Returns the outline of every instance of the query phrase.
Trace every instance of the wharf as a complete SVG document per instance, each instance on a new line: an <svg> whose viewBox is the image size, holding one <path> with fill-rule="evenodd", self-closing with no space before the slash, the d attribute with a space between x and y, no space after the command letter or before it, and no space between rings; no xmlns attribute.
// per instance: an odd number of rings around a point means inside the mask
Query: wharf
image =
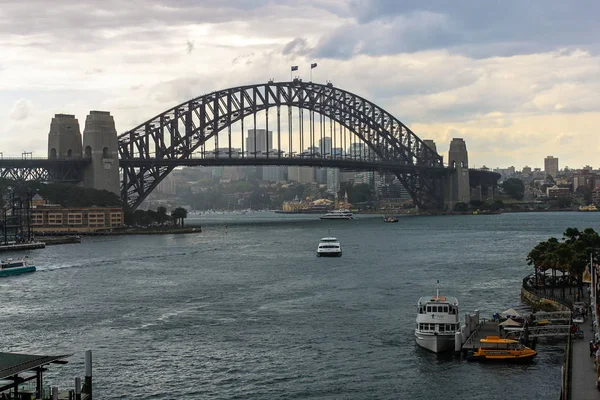
<svg viewBox="0 0 600 400"><path fill-rule="evenodd" d="M46 244L42 242L37 241L35 242L23 243L9 242L8 244L4 244L0 245L0 252L7 251L14 251L27 250L45 248Z"/></svg>
<svg viewBox="0 0 600 400"><path fill-rule="evenodd" d="M476 327L462 346L463 353L472 350L477 350L481 345L480 340L488 336L499 336L499 323L496 321L490 321L483 319Z"/></svg>
<svg viewBox="0 0 600 400"><path fill-rule="evenodd" d="M46 245L70 244L71 243L81 243L81 237L79 236L62 236L58 237L43 237L39 239L42 242Z"/></svg>

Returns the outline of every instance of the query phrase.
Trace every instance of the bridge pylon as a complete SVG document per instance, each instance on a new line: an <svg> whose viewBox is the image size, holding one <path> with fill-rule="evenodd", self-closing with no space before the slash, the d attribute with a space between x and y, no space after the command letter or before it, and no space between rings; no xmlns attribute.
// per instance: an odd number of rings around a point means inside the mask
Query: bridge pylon
<svg viewBox="0 0 600 400"><path fill-rule="evenodd" d="M90 111L85 122L85 128L83 134L83 156L92 160L84 171L83 183L84 187L92 188L100 190L106 190L114 193L120 196L119 160L118 155L118 145L117 134L114 120L110 113L105 111Z"/></svg>
<svg viewBox="0 0 600 400"><path fill-rule="evenodd" d="M48 159L54 160L61 159L80 159L82 156L82 140L79 123L74 115L66 114L57 114L52 118L48 138Z"/></svg>
<svg viewBox="0 0 600 400"><path fill-rule="evenodd" d="M454 205L459 202L470 204L471 196L470 180L468 162L468 153L465 141L461 138L453 138L450 144L448 156L448 168L452 171L447 180L446 187L445 206L449 209L453 209Z"/></svg>

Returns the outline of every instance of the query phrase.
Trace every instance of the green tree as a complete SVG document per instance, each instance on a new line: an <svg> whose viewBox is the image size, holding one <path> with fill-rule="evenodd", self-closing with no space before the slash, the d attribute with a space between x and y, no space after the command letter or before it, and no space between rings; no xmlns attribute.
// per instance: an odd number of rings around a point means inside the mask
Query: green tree
<svg viewBox="0 0 600 400"><path fill-rule="evenodd" d="M163 206L159 206L156 211L156 219L159 224L163 225L169 218L169 216L167 214L167 209Z"/></svg>
<svg viewBox="0 0 600 400"><path fill-rule="evenodd" d="M177 225L181 224L181 227L184 227L184 219L188 217L187 216L188 213L186 209L181 207L177 207L172 211L171 216L175 221L176 226Z"/></svg>
<svg viewBox="0 0 600 400"><path fill-rule="evenodd" d="M502 183L502 187L505 193L513 198L517 200L522 200L524 196L524 185L523 181L517 178L510 178Z"/></svg>

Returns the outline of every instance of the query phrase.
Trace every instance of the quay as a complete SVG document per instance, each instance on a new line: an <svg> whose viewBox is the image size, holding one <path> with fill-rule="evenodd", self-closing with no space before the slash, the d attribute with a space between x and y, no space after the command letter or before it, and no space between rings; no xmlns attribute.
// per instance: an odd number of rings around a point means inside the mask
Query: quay
<svg viewBox="0 0 600 400"><path fill-rule="evenodd" d="M79 236L61 236L57 237L43 237L38 240L48 246L51 245L66 244L77 243L81 243L81 237Z"/></svg>
<svg viewBox="0 0 600 400"><path fill-rule="evenodd" d="M16 251L36 249L45 248L46 244L40 241L35 242L19 243L13 242L9 242L5 244L0 245L0 252L9 251Z"/></svg>

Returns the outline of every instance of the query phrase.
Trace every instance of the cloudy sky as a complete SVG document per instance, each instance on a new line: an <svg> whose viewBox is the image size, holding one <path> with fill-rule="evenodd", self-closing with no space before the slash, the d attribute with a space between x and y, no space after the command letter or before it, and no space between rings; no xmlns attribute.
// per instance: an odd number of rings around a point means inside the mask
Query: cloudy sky
<svg viewBox="0 0 600 400"><path fill-rule="evenodd" d="M311 61L319 63L312 80L319 82L332 81L334 85L366 97L395 115L423 139L435 139L439 151L445 155L452 137L462 137L466 140L472 166L504 167L543 166L543 158L549 154L559 158L561 167L578 168L588 164L598 168L600 112L600 23L600 3L596 0L456 0L101 0L0 0L0 153L19 157L23 150L33 151L35 156L46 156L49 122L55 113L75 114L82 125L89 110L107 110L114 114L118 132L123 132L177 104L210 91L244 84L261 83L271 78L289 81L290 65L300 65L300 75L307 80Z"/></svg>

